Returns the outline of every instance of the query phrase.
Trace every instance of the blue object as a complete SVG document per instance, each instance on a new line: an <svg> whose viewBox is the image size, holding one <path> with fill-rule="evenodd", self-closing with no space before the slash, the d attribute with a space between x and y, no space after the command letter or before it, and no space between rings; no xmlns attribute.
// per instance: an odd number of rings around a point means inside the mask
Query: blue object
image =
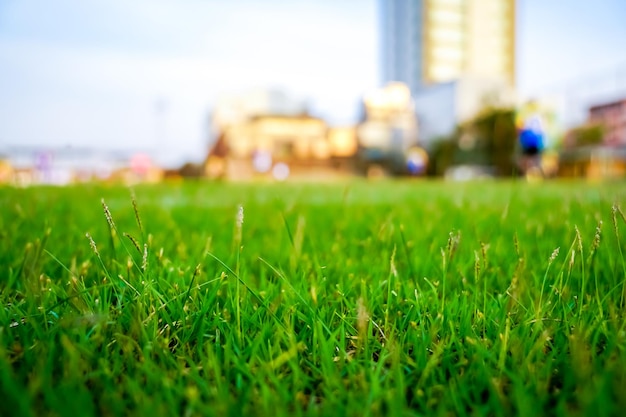
<svg viewBox="0 0 626 417"><path fill-rule="evenodd" d="M523 149L538 151L544 148L544 133L541 118L536 115L528 118L520 133L520 143Z"/></svg>
<svg viewBox="0 0 626 417"><path fill-rule="evenodd" d="M544 139L542 133L531 129L523 129L520 133L520 140L521 146L525 149L543 149L543 144Z"/></svg>

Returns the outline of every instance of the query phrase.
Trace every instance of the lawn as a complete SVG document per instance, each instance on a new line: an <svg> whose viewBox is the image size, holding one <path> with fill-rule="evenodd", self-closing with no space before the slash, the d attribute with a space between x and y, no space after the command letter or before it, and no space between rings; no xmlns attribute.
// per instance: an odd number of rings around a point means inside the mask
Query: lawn
<svg viewBox="0 0 626 417"><path fill-rule="evenodd" d="M626 408L626 224L621 205L626 207L626 183L593 184L578 182L480 182L463 184L414 181L357 181L334 184L256 184L178 183L128 188L113 186L40 187L25 189L0 188L0 415L338 415L617 415Z"/></svg>

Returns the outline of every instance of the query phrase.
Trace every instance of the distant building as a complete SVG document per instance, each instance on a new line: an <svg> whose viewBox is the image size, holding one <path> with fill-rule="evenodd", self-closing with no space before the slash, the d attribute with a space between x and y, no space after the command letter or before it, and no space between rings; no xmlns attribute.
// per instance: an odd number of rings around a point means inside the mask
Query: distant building
<svg viewBox="0 0 626 417"><path fill-rule="evenodd" d="M502 80L510 87L515 87L515 0L380 0L382 63L383 82L398 81L406 83L414 95L421 88L432 84L452 81L467 76Z"/></svg>
<svg viewBox="0 0 626 417"><path fill-rule="evenodd" d="M415 110L420 121L421 137L425 142L449 133L457 123L471 117L487 104L512 104L514 100L515 76L515 0L380 0L381 18L381 51L383 83L398 81L407 84L415 101Z"/></svg>
<svg viewBox="0 0 626 417"><path fill-rule="evenodd" d="M98 181L123 181L131 183L142 182L156 182L161 180L162 170L151 163L148 156L141 154L133 156L124 152L106 151L101 151L85 148L62 147L58 148L16 147L6 150L6 159L0 162L0 183L5 182L20 186L35 184L66 185L66 184Z"/></svg>
<svg viewBox="0 0 626 417"><path fill-rule="evenodd" d="M365 119L359 127L359 142L363 147L378 148L382 150L402 150L417 143L417 122L414 111L414 106L410 91L405 84L395 82L388 84L384 87L366 93L364 97Z"/></svg>
<svg viewBox="0 0 626 417"><path fill-rule="evenodd" d="M425 146L429 146L433 141L452 133L458 124L469 120L476 116L480 111L489 106L496 107L513 107L515 100L515 92L499 79L478 78L465 75L463 78L422 88L414 97L415 110L420 126L420 139Z"/></svg>
<svg viewBox="0 0 626 417"><path fill-rule="evenodd" d="M603 143L608 146L626 146L626 99L622 99L617 101L596 105L589 108L589 122L602 125L604 128L604 138Z"/></svg>
<svg viewBox="0 0 626 417"><path fill-rule="evenodd" d="M586 124L570 131L564 141L564 148L561 153L559 173L564 176L571 176L593 178L623 178L626 174L626 98L616 101L595 105L589 108L588 119Z"/></svg>
<svg viewBox="0 0 626 417"><path fill-rule="evenodd" d="M213 116L214 127L218 132L218 138L210 151L205 163L205 172L208 177L234 179L269 178L284 179L288 177L314 177L334 175L352 170L352 164L357 150L355 131L354 127L330 128L324 120L307 114L302 102L293 99L282 93L277 92L255 93L251 95L246 94L218 103Z"/></svg>
<svg viewBox="0 0 626 417"><path fill-rule="evenodd" d="M563 149L559 156L559 162L558 175L565 177L581 177L591 179L601 179L624 178L626 175L626 147L612 148L601 146L587 146L579 148Z"/></svg>
<svg viewBox="0 0 626 417"><path fill-rule="evenodd" d="M420 174L425 165L426 161L422 159L418 160L424 153L416 149L418 145L418 125L413 100L408 86L398 82L392 82L381 88L368 92L364 97L365 120L357 127L357 134L359 145L359 159L361 166L368 175L378 172L382 173L405 174ZM409 160L412 154L414 160Z"/></svg>
<svg viewBox="0 0 626 417"><path fill-rule="evenodd" d="M5 159L0 156L0 184L4 184L9 183L13 180L14 169L10 161Z"/></svg>

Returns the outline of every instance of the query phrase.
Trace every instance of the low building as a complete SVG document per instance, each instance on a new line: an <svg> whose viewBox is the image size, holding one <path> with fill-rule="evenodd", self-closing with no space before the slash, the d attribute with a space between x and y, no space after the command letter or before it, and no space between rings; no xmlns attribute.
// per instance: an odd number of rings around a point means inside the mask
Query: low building
<svg viewBox="0 0 626 417"><path fill-rule="evenodd" d="M626 99L622 99L617 101L596 105L589 108L589 122L602 125L604 128L604 137L603 144L607 146L626 146Z"/></svg>
<svg viewBox="0 0 626 417"><path fill-rule="evenodd" d="M592 179L617 178L622 178L626 176L626 98L616 101L595 105L589 108L588 120L586 124L570 131L564 141L564 146L559 157L559 175L570 177L584 177Z"/></svg>
<svg viewBox="0 0 626 417"><path fill-rule="evenodd" d="M0 184L6 184L11 182L13 178L14 170L12 165L9 160L4 159L0 158Z"/></svg>
<svg viewBox="0 0 626 417"><path fill-rule="evenodd" d="M398 82L391 82L381 88L371 91L365 95L363 101L365 113L365 118L357 128L357 134L359 147L358 158L361 169L369 176L391 174L420 174L424 172L426 161L421 157L427 153L419 151L418 125L413 100L408 86Z"/></svg>
<svg viewBox="0 0 626 417"><path fill-rule="evenodd" d="M6 159L0 162L0 183L4 182L20 186L40 184L57 185L64 185L76 183L109 181L144 182L158 182L162 177L162 169L152 163L150 157L142 153L131 155L124 152L95 150L87 148L75 148L69 147L59 148L17 147L8 149Z"/></svg>
<svg viewBox="0 0 626 417"><path fill-rule="evenodd" d="M591 179L611 179L622 178L626 176L626 147L588 146L568 149L563 149L559 156L559 176L568 177L581 177Z"/></svg>
<svg viewBox="0 0 626 417"><path fill-rule="evenodd" d="M296 101L290 101L282 95L277 95L281 100L270 99L276 94L268 93L268 99L255 101L256 105L252 107L246 100L246 95L240 100L230 99L216 108L213 122L219 134L205 162L205 174L211 178L224 178L234 180L244 180L256 178L269 178L284 179L288 177L309 177L318 178L353 173L353 161L357 150L355 129L351 127L330 128L323 119L312 116L300 110Z"/></svg>
<svg viewBox="0 0 626 417"><path fill-rule="evenodd" d="M316 177L351 172L353 159L356 151L356 140L353 128L330 128L322 119L306 115L291 116L287 115L258 115L244 122L227 127L221 135L211 151L205 163L206 174L210 177L224 177L228 179L241 180L263 177L302 177L311 176Z"/></svg>

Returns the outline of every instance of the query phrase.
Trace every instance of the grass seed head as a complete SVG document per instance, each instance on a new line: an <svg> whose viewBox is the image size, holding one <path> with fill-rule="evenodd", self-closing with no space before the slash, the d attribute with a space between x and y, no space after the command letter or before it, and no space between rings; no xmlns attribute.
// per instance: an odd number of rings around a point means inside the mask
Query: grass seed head
<svg viewBox="0 0 626 417"><path fill-rule="evenodd" d="M481 251L483 263L483 268L486 269L487 267L487 259L488 261L487 254L488 250L490 246L489 244L485 244L484 242L481 242Z"/></svg>
<svg viewBox="0 0 626 417"><path fill-rule="evenodd" d="M459 230L457 233L451 232L449 233L449 237L447 243L446 251L449 259L451 259L456 251L457 248L460 242L461 237L461 233Z"/></svg>
<svg viewBox="0 0 626 417"><path fill-rule="evenodd" d="M141 220L138 209L137 201L136 200L136 196L133 188L130 189L131 196L131 200L136 220L138 226L142 235L143 235L143 228Z"/></svg>
<svg viewBox="0 0 626 417"><path fill-rule="evenodd" d="M244 210L243 205L239 204L237 209L236 224L238 228L241 228L243 224L244 220Z"/></svg>
<svg viewBox="0 0 626 417"><path fill-rule="evenodd" d="M109 209L104 200L103 198L101 201L101 202L105 216L110 228L113 229L115 228L115 225L113 221L111 213Z"/></svg>
<svg viewBox="0 0 626 417"><path fill-rule="evenodd" d="M133 236L127 233L123 233L124 236L129 239L138 252L138 253L142 253L141 249L138 242L137 241Z"/></svg>
<svg viewBox="0 0 626 417"><path fill-rule="evenodd" d="M367 330L367 324L369 319L369 315L366 308L362 296L357 301L357 328L359 337L364 341Z"/></svg>
<svg viewBox="0 0 626 417"><path fill-rule="evenodd" d="M614 228L615 235L619 238L619 234L617 222L617 213L619 209L616 203L612 207L612 220Z"/></svg>
<svg viewBox="0 0 626 417"><path fill-rule="evenodd" d="M99 256L99 253L95 242L89 233L87 231L86 236L90 243L90 245L94 253Z"/></svg>
<svg viewBox="0 0 626 417"><path fill-rule="evenodd" d="M601 219L598 223L594 237L591 247L591 253L593 253L596 251L600 244L601 238L603 221L602 223Z"/></svg>
<svg viewBox="0 0 626 417"><path fill-rule="evenodd" d="M142 264L142 271L146 271L148 263L148 245L144 243L143 251Z"/></svg>
<svg viewBox="0 0 626 417"><path fill-rule="evenodd" d="M549 259L549 265L551 265L557 257L559 255L560 247L557 247L552 253Z"/></svg>
<svg viewBox="0 0 626 417"><path fill-rule="evenodd" d="M396 249L395 245L392 254L390 258L390 271L393 276L397 278L398 274L395 262Z"/></svg>
<svg viewBox="0 0 626 417"><path fill-rule="evenodd" d="M575 225L574 227L575 229L577 245L579 252L582 253L583 251L583 247L581 235L578 227Z"/></svg>
<svg viewBox="0 0 626 417"><path fill-rule="evenodd" d="M235 227L235 238L237 245L237 246L241 245L242 239L242 227L244 220L244 210L243 205L239 204L237 208Z"/></svg>

